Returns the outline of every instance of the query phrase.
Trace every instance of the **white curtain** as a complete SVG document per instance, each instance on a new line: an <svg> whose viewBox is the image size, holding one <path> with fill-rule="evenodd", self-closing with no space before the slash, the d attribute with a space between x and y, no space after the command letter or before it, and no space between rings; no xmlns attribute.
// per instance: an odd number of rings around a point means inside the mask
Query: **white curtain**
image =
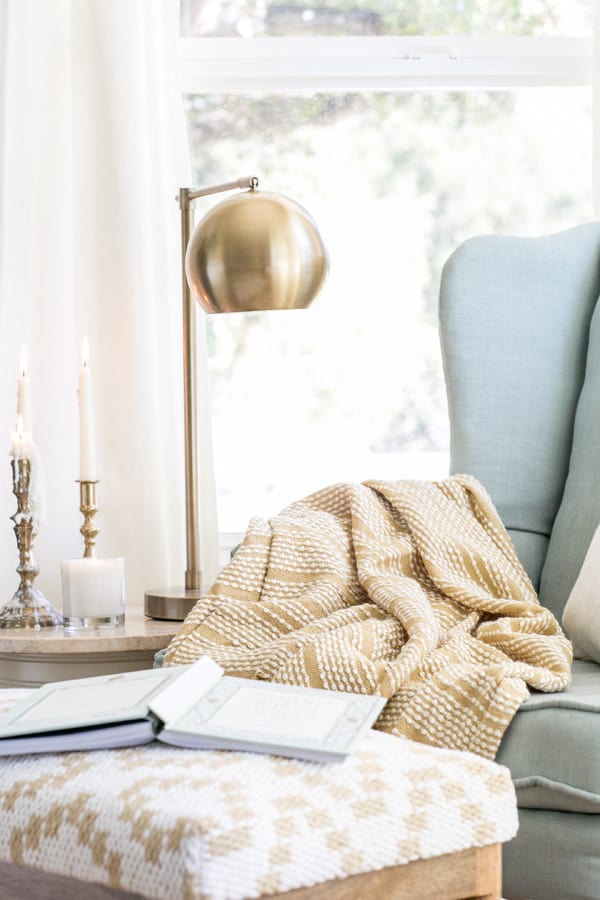
<svg viewBox="0 0 600 900"><path fill-rule="evenodd" d="M142 605L144 588L181 583L185 566L181 369L179 223L175 193L190 180L182 107L177 80L178 0L0 0L0 602L16 589L16 545L9 516L15 511L9 467L9 429L14 428L18 358L21 345L26 344L30 365L34 438L45 466L48 524L40 531L35 548L41 571L37 584L55 606L61 607L60 560L82 555L79 531L77 374L82 336L87 335L91 349L99 485L98 556L125 556L128 607ZM214 515L210 480L209 437L204 452L209 514ZM212 576L216 565L213 547L206 574Z"/></svg>

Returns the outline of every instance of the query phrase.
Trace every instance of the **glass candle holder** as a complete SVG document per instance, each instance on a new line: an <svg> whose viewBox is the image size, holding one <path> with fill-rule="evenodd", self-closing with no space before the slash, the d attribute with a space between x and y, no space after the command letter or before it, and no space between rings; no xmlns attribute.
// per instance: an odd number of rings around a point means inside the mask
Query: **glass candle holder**
<svg viewBox="0 0 600 900"><path fill-rule="evenodd" d="M113 628L124 624L125 619L124 558L100 559L93 557L85 557L80 559L64 560L61 565L63 593L63 608L64 626L66 630L90 628Z"/></svg>

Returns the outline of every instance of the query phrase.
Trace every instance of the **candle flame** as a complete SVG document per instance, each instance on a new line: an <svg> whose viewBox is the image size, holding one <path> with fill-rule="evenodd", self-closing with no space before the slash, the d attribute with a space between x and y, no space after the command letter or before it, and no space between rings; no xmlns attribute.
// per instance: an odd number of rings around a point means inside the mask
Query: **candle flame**
<svg viewBox="0 0 600 900"><path fill-rule="evenodd" d="M23 345L20 352L19 363L19 368L23 377L27 377L27 353L25 345Z"/></svg>
<svg viewBox="0 0 600 900"><path fill-rule="evenodd" d="M82 362L83 366L87 367L89 363L90 356L90 352L89 343L87 337L84 337L82 343Z"/></svg>
<svg viewBox="0 0 600 900"><path fill-rule="evenodd" d="M21 414L19 414L17 418L17 425L16 427L18 438L21 439L23 438L23 418Z"/></svg>

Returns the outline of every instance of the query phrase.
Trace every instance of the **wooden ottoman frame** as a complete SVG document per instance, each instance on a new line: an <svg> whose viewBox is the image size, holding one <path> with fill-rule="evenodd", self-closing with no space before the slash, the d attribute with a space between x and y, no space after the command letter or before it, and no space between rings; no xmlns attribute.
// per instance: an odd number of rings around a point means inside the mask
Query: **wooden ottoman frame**
<svg viewBox="0 0 600 900"><path fill-rule="evenodd" d="M501 844L495 844L480 848L472 848L459 852L361 874L275 895L270 895L263 900L359 900L367 897L371 900L500 900L501 886ZM143 896L113 889L97 883L87 882L11 863L0 862L0 900L79 900L134 900Z"/></svg>

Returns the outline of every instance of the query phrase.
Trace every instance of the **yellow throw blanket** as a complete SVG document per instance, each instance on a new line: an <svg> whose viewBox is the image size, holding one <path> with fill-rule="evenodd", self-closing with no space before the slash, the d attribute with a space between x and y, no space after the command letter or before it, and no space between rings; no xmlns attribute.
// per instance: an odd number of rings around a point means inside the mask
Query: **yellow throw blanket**
<svg viewBox="0 0 600 900"><path fill-rule="evenodd" d="M377 728L428 744L471 751L492 759L511 719L528 693L526 684L543 691L564 690L570 683L571 646L551 613L541 606L488 494L473 477L458 475L441 482L401 481L335 485L292 505L270 521L252 520L242 545L205 597L198 601L167 650L166 664L188 663L207 652L228 674L329 689L379 694L390 699L378 719Z"/></svg>

